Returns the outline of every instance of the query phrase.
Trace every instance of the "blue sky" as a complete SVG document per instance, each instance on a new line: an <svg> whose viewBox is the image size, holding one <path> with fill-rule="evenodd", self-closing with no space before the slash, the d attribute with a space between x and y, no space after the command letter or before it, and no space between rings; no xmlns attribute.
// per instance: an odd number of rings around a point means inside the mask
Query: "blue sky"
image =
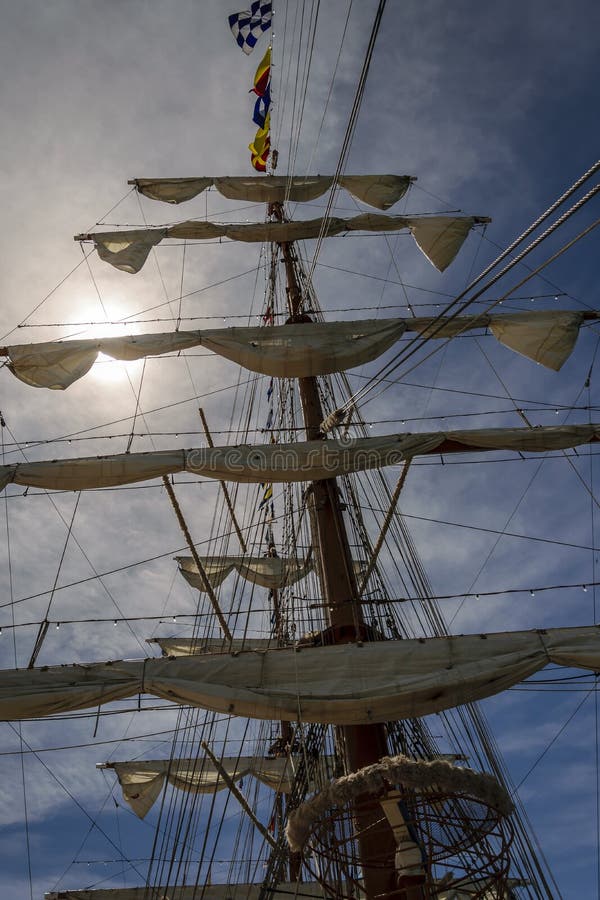
<svg viewBox="0 0 600 900"><path fill-rule="evenodd" d="M3 4L0 37L0 108L4 125L0 151L2 330L6 343L49 339L84 330L70 323L97 321L115 317L164 304L164 289L154 266L133 277L107 269L93 256L88 270L72 237L97 222L140 224L140 208L125 183L133 176L250 174L246 147L252 135L248 89L260 50L248 59L234 46L225 18L236 6L221 2L110 2L22 0ZM315 282L327 310L402 304L406 295L398 286L326 268L340 267L452 295L594 162L598 143L597 42L600 13L592 0L490 4L411 2L388 3L345 171L417 174L417 184L394 212L461 210L494 218L483 239L474 235L444 277L433 270L405 238L390 238L396 269L390 268L388 244L377 238L331 239L321 252ZM593 581L592 547L598 544L589 495L565 460L549 460L534 477L538 462L413 467L401 503L436 591L443 595ZM96 829L84 840L89 820L55 780L59 779L129 857L146 857L150 829L107 798L112 784L93 768L112 751L106 744L40 755L51 775L35 757L0 756L1 887L6 900L30 896L24 843L24 771L32 853L33 896L58 886L82 887L109 877L119 884L120 866L86 861L115 859L115 849ZM555 742L524 782L521 795L564 898L596 897L596 710L592 694L566 726L585 693L511 692L483 704L516 784L555 738ZM416 418L415 429L522 424L504 393L520 399L535 425L563 421L536 401L562 406L589 403L584 386L598 337L588 329L560 375L544 371L485 338L458 340L405 377L416 386L394 387L361 409L376 433L403 429L400 420ZM192 611L195 599L186 586L173 581L172 553L184 544L165 500L153 490L83 495L73 529L89 560L70 542L60 574L60 585L114 569L164 554L152 562L56 593L50 616L56 619L115 615L112 597L129 616ZM336 1L321 5L295 171L334 172L376 3L354 4L324 126L317 139L348 4ZM2 372L0 409L17 442L54 438L132 416L135 400L122 366L104 363L65 394L32 390ZM152 431L199 431L196 408L201 401L214 430L229 428L237 371L214 357L193 359L193 386L181 360L148 363L141 404L145 412L201 393L203 399L147 415ZM74 496L18 496L8 502L12 596L18 599L47 591L54 583ZM592 589L496 596L480 603L442 601L457 632L592 623ZM136 622L134 634L111 624L51 629L39 659L42 664L138 655L148 629ZM580 243L526 291L549 296L539 306L596 304L596 234ZM256 267L256 249L214 244L189 251L185 287L192 290ZM249 275L186 300L185 314L222 316L260 310L264 288ZM275 25L273 126L279 135L280 172L286 171L293 95L282 91L291 55L284 56L283 26ZM94 719L22 725L22 737L33 749L93 743ZM101 718L96 741L167 730L176 723L173 712ZM126 436L36 447L32 459L124 451ZM208 532L218 489L204 485L182 500L198 537ZM204 198L180 210L144 202L144 215L155 224L206 213ZM159 250L167 296L178 296L181 276L180 250ZM0 610L0 665L15 665L9 607ZM46 596L16 605L16 622L39 621L49 600ZM16 629L17 663L27 665L36 628ZM409 288L406 294L422 314L435 314L438 296ZM17 751L20 737L6 723L0 727L2 752ZM151 739L136 743L136 752L169 753ZM162 436L156 446L192 445L193 438ZM209 210L215 217L234 208L211 195ZM6 550L1 573L5 603L11 590ZM486 532L427 522L425 518L484 527ZM588 457L581 457L578 470L594 488ZM594 217L586 210L577 217L569 237ZM541 539L535 542L490 533L505 530ZM288 4L288 34L302 4ZM128 432L128 421L110 426L115 436ZM578 411L568 421L587 421L588 411ZM149 449L148 439L135 439L134 449ZM128 370L135 387L142 369ZM39 327L12 330L24 320Z"/></svg>

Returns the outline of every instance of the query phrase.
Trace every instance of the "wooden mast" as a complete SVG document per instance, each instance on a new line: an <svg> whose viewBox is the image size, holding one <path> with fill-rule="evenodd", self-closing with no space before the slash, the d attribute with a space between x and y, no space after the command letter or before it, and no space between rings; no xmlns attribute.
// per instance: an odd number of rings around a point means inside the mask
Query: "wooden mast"
<svg viewBox="0 0 600 900"><path fill-rule="evenodd" d="M322 583L329 624L325 637L329 643L344 643L370 638L358 599L358 590L336 479L332 478L310 483L311 526L313 531L313 547L318 553ZM365 894L369 900L391 896L400 897L404 894L396 876L395 861L396 844L392 830L387 826L382 808L372 797L357 798L354 811ZM339 730L345 754L347 771L352 772L378 761L388 753L385 726L381 724L353 726L342 726ZM324 417L316 377L298 378L298 384L307 440L326 439L319 428ZM302 296L296 272L296 259L293 244L281 242L280 246L286 271L288 303L292 323L312 321L301 312ZM283 221L283 206L277 202L268 208L278 221Z"/></svg>

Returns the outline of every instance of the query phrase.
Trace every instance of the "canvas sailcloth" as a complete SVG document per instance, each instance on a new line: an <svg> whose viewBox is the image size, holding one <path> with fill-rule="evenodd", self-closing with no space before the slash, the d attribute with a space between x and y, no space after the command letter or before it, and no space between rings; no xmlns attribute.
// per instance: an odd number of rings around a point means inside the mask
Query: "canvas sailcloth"
<svg viewBox="0 0 600 900"><path fill-rule="evenodd" d="M385 232L409 231L420 250L439 271L444 271L457 255L472 228L490 220L482 217L433 216L423 217L392 216L380 214L364 213L351 218L334 217L280 222L229 224L192 220L161 228L98 232L88 235L78 235L76 239L93 239L99 258L120 270L132 274L141 270L152 249L165 239L192 240L211 240L223 238L245 242L266 242L285 243L322 237L330 237L356 231Z"/></svg>
<svg viewBox="0 0 600 900"><path fill-rule="evenodd" d="M426 317L336 322L313 322L269 327L243 327L132 335L114 338L84 339L8 346L0 350L9 359L8 368L19 379L30 386L64 390L87 373L101 353L118 360L128 361L175 352L202 346L250 370L273 377L306 377L344 371L376 359L398 341L406 331L417 331L427 338L449 339L474 329L488 327L501 344L557 372L571 354L584 319L583 314L569 311L542 312L448 318Z"/></svg>
<svg viewBox="0 0 600 900"><path fill-rule="evenodd" d="M595 671L600 667L600 626L374 642L238 653L84 664L0 672L0 720L17 720L86 708L145 693L177 703L198 706L218 712L251 718L342 724L364 724L423 716L496 694L525 679L550 663Z"/></svg>
<svg viewBox="0 0 600 900"><path fill-rule="evenodd" d="M305 563L292 558L284 558L272 556L255 557L247 556L228 556L214 557L200 556L200 561L210 585L214 588L218 587L233 571L237 571L241 578L268 589L276 590L295 583L308 575L313 569L312 559ZM205 585L193 557L176 557L181 574L191 586L200 591L205 591Z"/></svg>
<svg viewBox="0 0 600 900"><path fill-rule="evenodd" d="M226 199L256 203L309 202L323 195L333 186L334 176L271 176L267 178L242 176L152 179L148 178L137 178L132 181L139 192L151 199L175 204L191 200L212 186ZM338 184L356 198L369 205L382 210L387 210L404 196L412 180L410 176L387 175L343 175L339 177Z"/></svg>
<svg viewBox="0 0 600 900"><path fill-rule="evenodd" d="M152 888L142 887L107 889L62 890L57 892L51 892L44 895L45 900L198 900L200 891L203 900L261 900L262 884L233 883L208 885L200 888L196 886L161 886ZM323 887L315 882L291 883L281 882L276 889L269 890L269 897L275 900L292 900L292 898L323 898Z"/></svg>
<svg viewBox="0 0 600 900"><path fill-rule="evenodd" d="M167 450L62 460L19 463L0 466L0 489L11 483L34 487L61 490L81 490L136 483L184 471L219 480L247 483L288 483L327 479L355 472L395 465L422 454L504 450L514 452L542 452L565 449L597 441L600 437L600 424L587 425L542 426L533 428L481 429L462 431L403 433L365 438L299 442L291 444L271 444Z"/></svg>
<svg viewBox="0 0 600 900"><path fill-rule="evenodd" d="M118 761L109 763L106 767L114 769L122 789L124 798L138 817L144 818L160 795L166 780L175 788L193 793L211 793L228 788L226 783L209 758L192 759ZM291 792L294 775L293 762L287 757L270 758L258 757L221 758L220 764L231 780L238 782L247 777L252 776L273 790L285 793Z"/></svg>
<svg viewBox="0 0 600 900"><path fill-rule="evenodd" d="M249 636L242 638L233 638L230 642L226 638L212 639L175 636L173 637L162 637L146 639L146 643L158 645L163 656L185 656L210 653L215 654L226 654L234 652L253 650L263 651L273 649L279 645L275 638L260 638Z"/></svg>

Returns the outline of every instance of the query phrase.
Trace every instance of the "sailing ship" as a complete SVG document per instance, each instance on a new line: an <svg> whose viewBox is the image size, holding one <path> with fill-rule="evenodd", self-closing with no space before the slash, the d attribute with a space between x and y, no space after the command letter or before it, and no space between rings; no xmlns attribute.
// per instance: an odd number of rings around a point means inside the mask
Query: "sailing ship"
<svg viewBox="0 0 600 900"><path fill-rule="evenodd" d="M441 494L452 466L464 472L464 461L551 459L572 468L592 454L600 433L590 402L578 420L541 425L515 401L509 410L520 423L490 426L482 410L468 427L449 426L451 411L409 427L409 411L390 415L386 401L363 408L420 367L483 333L528 364L557 372L579 351L600 313L551 297L531 311L519 298L552 263L532 253L582 207L598 168L593 167L449 300L423 312L410 300L401 316L361 315L342 307L345 318L331 319L316 293L315 261L321 248L338 236L403 235L402 255L421 252L442 273L491 221L485 214L395 212L409 197L419 173L237 176L134 178L135 195L157 203L266 203L261 222L220 221L198 213L169 225L95 229L75 236L123 281L148 267L156 247L182 248L181 285L170 329L2 346L11 373L28 386L62 391L89 378L99 355L141 365L133 415L120 452L73 456L74 434L61 457L17 458L5 449L0 482L7 498L66 495L70 503L54 587L46 593L26 664L0 671L0 717L6 722L90 714L99 739L106 716L129 709L137 720L171 708L173 738L160 754L108 759L98 764L125 809L152 825L150 856L125 874L79 887L59 885L46 894L47 899L116 900L267 897L395 898L403 900L558 896L551 874L531 841L523 812L477 701L505 692L551 664L594 673L600 665L600 635L595 623L569 621L569 627L502 627L458 633L447 624L400 510L415 481ZM82 498L99 499L95 525L103 531L109 509L147 489L161 507L162 528L180 528L180 545L158 559L190 591L185 612L148 594L139 620L163 626L141 658L55 664L48 652L52 634L77 624L53 611L64 558L73 543ZM146 361L182 360L194 388L210 354L220 356L238 381L227 430L202 407L185 430L197 439L173 444L148 427L153 449L138 448ZM242 324L187 328L184 304L192 247L232 240L260 247L265 294L252 308L237 301ZM133 617L105 611L105 601L94 617L121 635ZM480 604L482 592L445 590L443 599ZM302 210L323 196L330 198L323 215L311 219ZM569 587L593 592L595 578L575 578ZM514 590L533 597L548 585L536 582ZM398 427L377 421L374 408ZM519 267L534 257L533 273Z"/></svg>

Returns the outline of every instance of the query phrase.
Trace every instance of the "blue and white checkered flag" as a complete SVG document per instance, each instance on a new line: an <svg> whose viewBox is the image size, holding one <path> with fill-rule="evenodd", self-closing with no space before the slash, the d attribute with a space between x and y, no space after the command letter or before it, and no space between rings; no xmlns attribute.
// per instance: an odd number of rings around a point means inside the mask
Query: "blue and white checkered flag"
<svg viewBox="0 0 600 900"><path fill-rule="evenodd" d="M228 19L231 30L236 41L243 51L247 54L251 53L261 35L271 27L272 15L272 3L256 0L251 5L250 10L230 15Z"/></svg>

